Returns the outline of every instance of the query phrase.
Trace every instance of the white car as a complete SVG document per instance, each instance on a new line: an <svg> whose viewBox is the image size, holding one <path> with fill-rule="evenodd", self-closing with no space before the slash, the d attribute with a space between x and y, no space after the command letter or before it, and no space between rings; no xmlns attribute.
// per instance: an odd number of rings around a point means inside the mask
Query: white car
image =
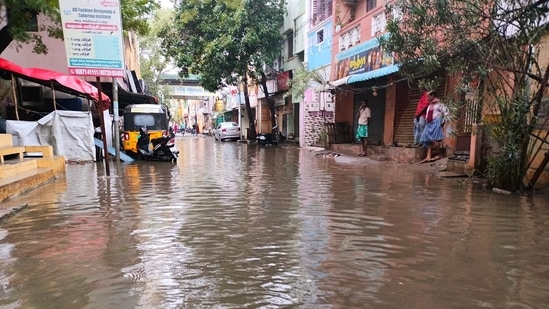
<svg viewBox="0 0 549 309"><path fill-rule="evenodd" d="M215 140L223 141L227 139L236 140L240 139L240 128L237 122L223 122L219 123L214 132L214 136Z"/></svg>

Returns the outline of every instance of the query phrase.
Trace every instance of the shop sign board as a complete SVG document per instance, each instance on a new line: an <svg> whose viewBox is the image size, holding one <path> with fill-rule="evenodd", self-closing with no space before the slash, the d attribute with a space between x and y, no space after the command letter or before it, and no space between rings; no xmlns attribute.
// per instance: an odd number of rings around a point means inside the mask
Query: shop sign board
<svg viewBox="0 0 549 309"><path fill-rule="evenodd" d="M61 17L69 74L81 76L125 77L123 50L122 26L120 8L120 0L58 0L61 12Z"/></svg>

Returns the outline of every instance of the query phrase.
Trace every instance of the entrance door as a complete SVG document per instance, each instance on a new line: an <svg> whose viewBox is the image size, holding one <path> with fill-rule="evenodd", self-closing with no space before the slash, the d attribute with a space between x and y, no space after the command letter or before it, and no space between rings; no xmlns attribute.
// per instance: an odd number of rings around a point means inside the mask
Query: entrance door
<svg viewBox="0 0 549 309"><path fill-rule="evenodd" d="M354 102L354 111L353 140L356 140L356 134L358 126L358 121L357 117L361 101L365 98L368 102L368 106L371 110L371 118L368 127L368 141L370 145L383 145L383 137L385 113L385 101L386 93L385 89L377 89L375 97L372 92L365 94L355 95Z"/></svg>

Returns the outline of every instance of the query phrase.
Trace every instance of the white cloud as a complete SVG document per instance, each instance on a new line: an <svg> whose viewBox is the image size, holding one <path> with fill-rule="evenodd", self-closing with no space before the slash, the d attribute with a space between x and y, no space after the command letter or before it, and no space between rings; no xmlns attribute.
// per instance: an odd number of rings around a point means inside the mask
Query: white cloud
<svg viewBox="0 0 549 309"><path fill-rule="evenodd" d="M173 8L174 5L172 1L170 0L160 0L161 7L166 8Z"/></svg>

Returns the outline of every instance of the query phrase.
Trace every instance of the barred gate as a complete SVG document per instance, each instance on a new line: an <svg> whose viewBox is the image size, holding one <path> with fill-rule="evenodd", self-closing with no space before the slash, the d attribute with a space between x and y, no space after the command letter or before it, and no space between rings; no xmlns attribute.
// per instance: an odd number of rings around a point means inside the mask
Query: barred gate
<svg viewBox="0 0 549 309"><path fill-rule="evenodd" d="M457 122L456 133L456 143L455 152L469 152L470 150L471 134L473 134L473 125L479 122L480 118L480 104L478 99L475 93L470 93L465 96L465 103L459 112L459 117Z"/></svg>

